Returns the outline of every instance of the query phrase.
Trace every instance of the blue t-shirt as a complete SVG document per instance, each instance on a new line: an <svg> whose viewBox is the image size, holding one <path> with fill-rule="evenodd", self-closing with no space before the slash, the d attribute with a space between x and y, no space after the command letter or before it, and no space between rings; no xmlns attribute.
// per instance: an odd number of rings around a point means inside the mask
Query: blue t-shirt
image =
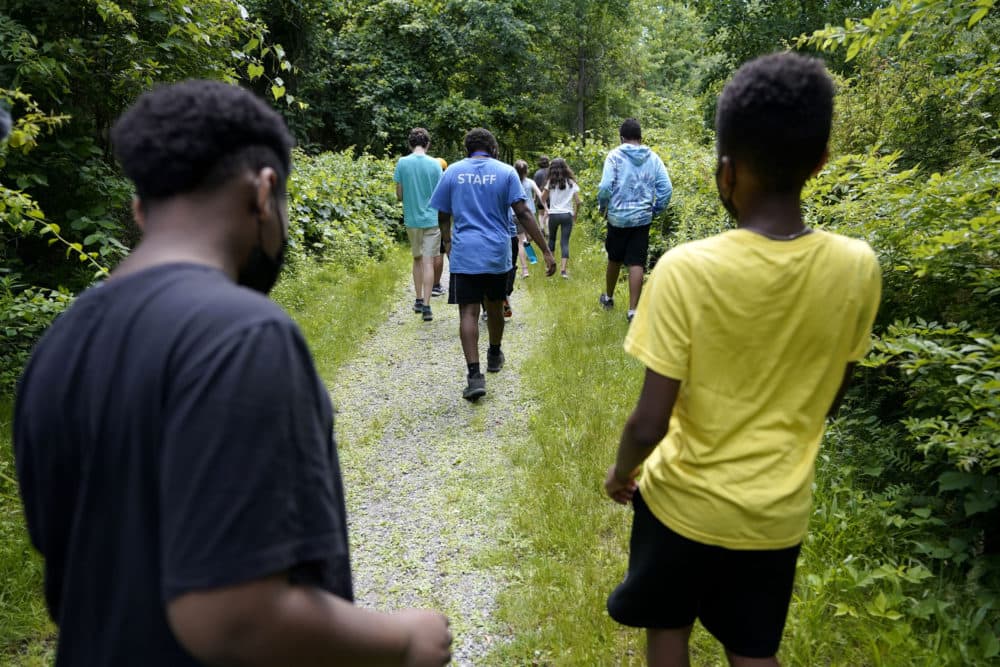
<svg viewBox="0 0 1000 667"><path fill-rule="evenodd" d="M403 192L404 223L406 227L417 228L429 228L438 226L437 212L429 206L429 199L442 175L442 169L436 158L419 154L412 154L399 159L393 175L394 182L401 184Z"/></svg>
<svg viewBox="0 0 1000 667"><path fill-rule="evenodd" d="M492 158L467 158L449 167L432 195L430 203L432 208L453 216L452 246L450 258L450 272L474 274L503 274L512 268L510 247L510 206L526 197L516 172L512 167Z"/></svg>
<svg viewBox="0 0 1000 667"><path fill-rule="evenodd" d="M185 593L231 586L287 571L293 581L316 586L350 601L352 591L344 499L328 394L297 325L274 303L257 293L239 286L214 267L171 263L112 280L81 295L39 341L20 383L14 419L14 449L26 521L33 544L45 557L45 600L58 627L57 667L92 666L196 667L199 663L181 647L167 623L166 604Z"/></svg>

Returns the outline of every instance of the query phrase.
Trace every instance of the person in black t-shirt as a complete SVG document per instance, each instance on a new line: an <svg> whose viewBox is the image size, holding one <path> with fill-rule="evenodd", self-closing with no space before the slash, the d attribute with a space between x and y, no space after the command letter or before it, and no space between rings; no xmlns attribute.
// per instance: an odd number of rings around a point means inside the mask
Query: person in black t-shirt
<svg viewBox="0 0 1000 667"><path fill-rule="evenodd" d="M14 423L16 466L31 540L45 558L45 598L58 628L57 666L326 665L441 665L449 661L450 631L443 615L422 609L383 614L354 607L343 494L329 398L301 334L289 317L265 296L278 276L288 232L285 193L292 141L280 116L246 90L216 82L191 81L147 92L115 125L111 137L124 170L137 189L133 212L145 238L104 283L83 293L40 340L19 384Z"/></svg>

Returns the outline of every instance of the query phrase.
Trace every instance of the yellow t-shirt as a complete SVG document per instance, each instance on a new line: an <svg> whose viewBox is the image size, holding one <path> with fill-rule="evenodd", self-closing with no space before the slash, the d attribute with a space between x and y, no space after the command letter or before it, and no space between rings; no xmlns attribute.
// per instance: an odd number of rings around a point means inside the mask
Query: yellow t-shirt
<svg viewBox="0 0 1000 667"><path fill-rule="evenodd" d="M644 463L638 486L652 513L672 530L692 540L733 549L779 549L799 544L805 533L810 512L814 466L826 416L842 380L846 364L864 357L870 346L870 330L880 301L881 283L878 261L867 243L819 230L791 241L775 241L746 230L735 230L674 248L660 259L643 291L624 348L653 372L682 381L667 434Z"/></svg>

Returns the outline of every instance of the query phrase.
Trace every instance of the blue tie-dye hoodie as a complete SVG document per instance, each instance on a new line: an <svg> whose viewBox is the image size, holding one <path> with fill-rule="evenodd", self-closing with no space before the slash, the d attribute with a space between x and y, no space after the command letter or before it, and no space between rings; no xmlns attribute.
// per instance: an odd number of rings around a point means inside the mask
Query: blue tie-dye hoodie
<svg viewBox="0 0 1000 667"><path fill-rule="evenodd" d="M601 210L607 210L607 220L611 225L619 227L635 227L650 224L652 217L663 211L669 203L672 192L672 185L662 160L646 146L625 143L612 150L605 160L602 177L598 190L598 202Z"/></svg>

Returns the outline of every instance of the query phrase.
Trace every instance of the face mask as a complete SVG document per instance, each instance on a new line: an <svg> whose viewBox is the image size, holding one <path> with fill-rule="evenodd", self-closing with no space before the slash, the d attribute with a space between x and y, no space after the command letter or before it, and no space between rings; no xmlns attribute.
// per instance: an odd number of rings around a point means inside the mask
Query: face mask
<svg viewBox="0 0 1000 667"><path fill-rule="evenodd" d="M721 202L726 210L733 220L737 220L738 216L737 211L733 202L731 195L728 197L723 194L721 183L721 178L723 167L722 161L720 159L717 165L716 176L717 191Z"/></svg>
<svg viewBox="0 0 1000 667"><path fill-rule="evenodd" d="M263 220L258 218L258 243L252 250L246 264L240 269L237 279L237 283L264 294L268 294L274 286L280 274L284 261L284 257L288 242L287 234L283 236L282 244L275 258L271 258L263 249L261 231ZM275 200L275 209L280 225L280 216L276 195Z"/></svg>

